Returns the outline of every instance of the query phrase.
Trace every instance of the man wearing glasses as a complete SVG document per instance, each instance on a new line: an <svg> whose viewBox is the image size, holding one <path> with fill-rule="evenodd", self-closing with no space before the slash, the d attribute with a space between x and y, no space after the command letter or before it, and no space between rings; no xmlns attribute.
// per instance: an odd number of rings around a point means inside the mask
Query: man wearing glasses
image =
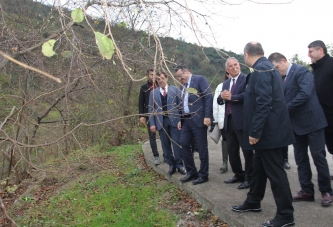
<svg viewBox="0 0 333 227"><path fill-rule="evenodd" d="M204 183L208 181L209 158L208 156L207 127L211 124L212 110L212 94L207 80L204 76L198 75L194 75L191 73L186 65L179 65L175 67L176 76L180 81L182 85L181 97L182 102L180 106L180 110L182 121L178 125L178 129L181 130L180 143L182 147L182 157L187 171L187 175L179 180L184 183L191 181L194 185ZM191 149L193 138L196 144L197 149L199 153L200 163L200 169L197 171Z"/></svg>
<svg viewBox="0 0 333 227"><path fill-rule="evenodd" d="M327 53L327 49L325 43L320 40L316 40L308 45L308 55L310 58L312 63L311 66L313 70L314 78L315 89L321 105L324 111L328 125L325 129L325 140L328 151L331 154L333 154L333 104L332 100L333 94L333 58ZM331 180L333 180L333 176L331 176Z"/></svg>

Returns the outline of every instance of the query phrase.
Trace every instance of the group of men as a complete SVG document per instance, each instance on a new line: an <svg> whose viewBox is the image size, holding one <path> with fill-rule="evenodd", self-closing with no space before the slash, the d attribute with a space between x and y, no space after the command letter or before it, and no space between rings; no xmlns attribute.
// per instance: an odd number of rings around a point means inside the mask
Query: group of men
<svg viewBox="0 0 333 227"><path fill-rule="evenodd" d="M164 159L169 165L168 175L172 175L177 171L185 176L179 180L185 183L191 181L194 185L203 183L208 181L209 158L208 153L207 128L211 123L212 109L212 96L208 81L202 75L192 75L189 69L186 65L178 65L175 69L175 73L181 84L181 88L168 85L168 74L164 72L157 73L156 78L158 86L154 87L152 78L140 88L139 106L140 118L148 122L148 130L151 136L148 138L156 138L156 130L159 131L163 152ZM193 142L195 143L195 147L199 154L201 163L198 171L193 160ZM155 165L160 164L159 155L154 152L156 141L150 141L155 159ZM150 78L149 72L155 72L152 70L148 70L148 78Z"/></svg>
<svg viewBox="0 0 333 227"><path fill-rule="evenodd" d="M325 44L318 39L308 45L309 50L308 55L311 59L312 74L305 66L289 63L284 55L280 53L273 53L268 58L264 57L264 50L259 42L249 42L244 49L244 62L254 71L247 76L241 73L238 60L234 58L228 58L226 62L226 70L231 77L223 83L221 92L217 100L213 100L208 82L203 76L192 75L186 65L178 65L175 70L177 76L182 84L181 88L167 85L167 73L161 73L157 75L157 81L160 87L154 89L154 85L148 86L149 96L147 115L142 116L149 116L148 127L150 132L159 131L165 160L170 166L169 175L173 174L177 170L186 176L180 179L183 183L190 181L194 184L200 184L208 181L208 167L207 128L211 123L212 109L212 101L225 106L224 126L230 165L235 175L224 183L233 183L240 182L239 189L250 188L246 199L242 205L231 207L234 212L261 212L260 202L264 197L267 179L269 179L277 208L276 216L271 220L261 224L265 227L282 227L294 225L293 207L291 202L304 201L314 201L314 187L308 153L309 149L318 173L318 186L322 195L321 206L328 206L332 204L332 194L331 179L326 158L325 143L329 152L333 155L333 58L328 55ZM287 175L284 169L286 148L289 144L293 144L295 157L301 189L296 195L292 196ZM200 166L198 172L194 163L191 146L193 139L199 152ZM242 164L240 160L240 146L245 159L245 170L242 169ZM156 144L151 142L152 150ZM170 145L173 144L173 153Z"/></svg>

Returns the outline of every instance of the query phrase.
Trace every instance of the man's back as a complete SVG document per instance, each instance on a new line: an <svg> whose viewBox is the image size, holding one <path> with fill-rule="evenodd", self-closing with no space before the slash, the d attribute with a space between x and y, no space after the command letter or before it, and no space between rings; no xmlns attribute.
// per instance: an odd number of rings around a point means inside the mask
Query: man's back
<svg viewBox="0 0 333 227"><path fill-rule="evenodd" d="M252 149L256 150L280 148L288 145L294 142L294 138L284 98L281 77L277 70L273 69L273 65L264 57L258 59L256 63L253 66L254 72L246 77L248 82L245 93L244 104L244 149ZM261 139L254 145L250 145L248 139L249 136ZM276 133L278 132L284 132L282 133Z"/></svg>

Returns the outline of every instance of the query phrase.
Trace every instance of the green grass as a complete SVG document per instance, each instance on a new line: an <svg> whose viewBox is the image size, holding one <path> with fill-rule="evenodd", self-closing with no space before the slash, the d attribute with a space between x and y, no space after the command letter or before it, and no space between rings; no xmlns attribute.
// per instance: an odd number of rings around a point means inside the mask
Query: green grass
<svg viewBox="0 0 333 227"><path fill-rule="evenodd" d="M177 216L161 206L161 203L172 203L179 199L178 191L175 186L170 183L158 184L159 178L154 172L141 169L140 165L136 158L141 150L141 146L133 146L128 145L120 147L115 147L103 153L113 160L109 170L100 172L89 176L82 180L82 184L78 183L69 187L64 191L46 201L40 206L33 208L21 218L15 218L20 226L122 226L174 226L178 218ZM169 197L169 201L164 200Z"/></svg>

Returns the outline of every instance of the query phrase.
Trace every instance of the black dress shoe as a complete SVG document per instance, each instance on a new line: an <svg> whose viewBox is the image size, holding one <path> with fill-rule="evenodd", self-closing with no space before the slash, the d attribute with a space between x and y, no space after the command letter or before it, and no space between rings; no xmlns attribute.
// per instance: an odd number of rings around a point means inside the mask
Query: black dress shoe
<svg viewBox="0 0 333 227"><path fill-rule="evenodd" d="M199 177L198 176L197 174L192 174L194 175L187 175L179 180L184 183L187 182L188 182Z"/></svg>
<svg viewBox="0 0 333 227"><path fill-rule="evenodd" d="M173 168L171 166L168 172L169 175L171 175L175 173L176 172L176 168Z"/></svg>
<svg viewBox="0 0 333 227"><path fill-rule="evenodd" d="M185 167L180 167L182 168L178 168L178 172L183 175L187 175L185 174L187 173Z"/></svg>
<svg viewBox="0 0 333 227"><path fill-rule="evenodd" d="M229 179L224 181L226 183L231 183L244 182L244 178L240 178L235 176Z"/></svg>
<svg viewBox="0 0 333 227"><path fill-rule="evenodd" d="M259 207L251 207L249 206L241 205L239 206L232 206L232 210L236 212L261 212L261 208Z"/></svg>
<svg viewBox="0 0 333 227"><path fill-rule="evenodd" d="M241 189L245 189L250 188L250 185L248 181L245 181L236 188Z"/></svg>
<svg viewBox="0 0 333 227"><path fill-rule="evenodd" d="M192 184L195 185L204 183L208 181L208 176L206 177L198 177L196 180L192 181Z"/></svg>
<svg viewBox="0 0 333 227"><path fill-rule="evenodd" d="M289 222L282 224L274 224L270 221L269 221L262 223L262 227L283 227L294 226L295 222L294 224L294 221Z"/></svg>

